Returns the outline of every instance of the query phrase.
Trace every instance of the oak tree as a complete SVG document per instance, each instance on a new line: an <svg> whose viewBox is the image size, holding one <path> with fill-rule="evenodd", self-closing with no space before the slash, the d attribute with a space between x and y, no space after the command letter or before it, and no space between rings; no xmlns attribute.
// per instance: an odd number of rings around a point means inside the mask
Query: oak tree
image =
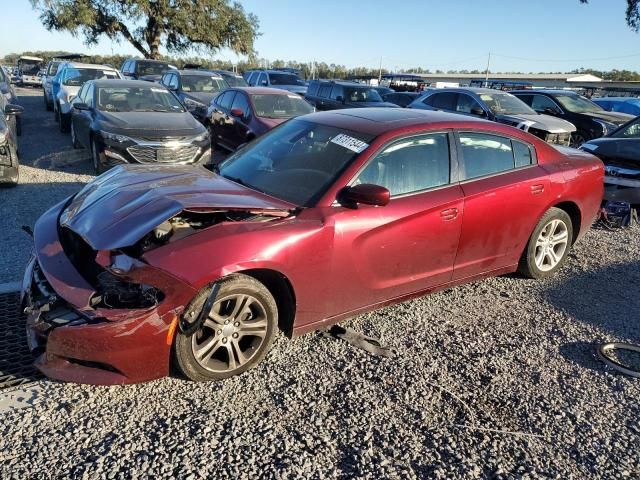
<svg viewBox="0 0 640 480"><path fill-rule="evenodd" d="M242 6L229 0L30 0L34 8L40 12L40 18L47 30L68 31L75 35L83 35L86 45L95 45L103 35L113 40L126 40L146 58L159 58L161 45L170 53L184 53L188 51L205 51L213 53L222 48L228 48L239 54L254 55L254 41L258 34L259 23L255 15L244 11Z"/></svg>
<svg viewBox="0 0 640 480"><path fill-rule="evenodd" d="M636 32L640 32L640 0L627 0L626 17L626 21L629 27ZM580 0L580 3L587 4L589 0Z"/></svg>

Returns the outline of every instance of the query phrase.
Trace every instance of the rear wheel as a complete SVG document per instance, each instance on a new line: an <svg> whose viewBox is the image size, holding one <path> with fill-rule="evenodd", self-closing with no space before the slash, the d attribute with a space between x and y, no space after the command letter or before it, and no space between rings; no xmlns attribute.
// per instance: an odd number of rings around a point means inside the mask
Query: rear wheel
<svg viewBox="0 0 640 480"><path fill-rule="evenodd" d="M51 102L49 102L49 101L46 94L43 94L44 103L46 111L50 111L53 109L52 106Z"/></svg>
<svg viewBox="0 0 640 480"><path fill-rule="evenodd" d="M70 131L71 115L69 114L64 114L59 111L59 122L60 132L64 133L68 133Z"/></svg>
<svg viewBox="0 0 640 480"><path fill-rule="evenodd" d="M60 111L57 103L56 102L53 106L54 114L54 118L56 123L59 123L60 121Z"/></svg>
<svg viewBox="0 0 640 480"><path fill-rule="evenodd" d="M104 169L101 162L98 147L96 141L92 137L91 142L91 149L92 159L95 175L99 175L103 173Z"/></svg>
<svg viewBox="0 0 640 480"><path fill-rule="evenodd" d="M566 212L555 207L548 210L539 221L530 238L519 265L519 272L526 277L538 279L546 277L554 273L565 263L571 244L573 236L573 228L571 220Z"/></svg>
<svg viewBox="0 0 640 480"><path fill-rule="evenodd" d="M79 149L82 147L81 146L78 142L73 121L71 121L70 124L71 141L74 149Z"/></svg>
<svg viewBox="0 0 640 480"><path fill-rule="evenodd" d="M243 373L256 365L264 358L270 347L276 332L278 321L278 312L274 298L265 286L253 278L242 274L233 274L217 282L219 289L214 303L201 328L190 336L178 333L175 339L175 360L178 367L185 376L194 381L208 381L224 379ZM185 311L199 314L208 297L210 289L205 288L194 299Z"/></svg>
<svg viewBox="0 0 640 480"><path fill-rule="evenodd" d="M577 148L587 141L588 139L587 135L582 131L579 130L574 132L571 135L570 142L570 146L574 148Z"/></svg>

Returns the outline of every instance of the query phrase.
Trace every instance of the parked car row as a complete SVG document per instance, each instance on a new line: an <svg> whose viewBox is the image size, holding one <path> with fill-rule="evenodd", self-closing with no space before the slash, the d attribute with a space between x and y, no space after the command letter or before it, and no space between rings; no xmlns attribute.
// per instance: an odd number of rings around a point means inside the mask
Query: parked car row
<svg viewBox="0 0 640 480"><path fill-rule="evenodd" d="M19 178L19 153L17 137L20 133L20 115L23 111L22 107L16 104L17 100L11 86L9 75L0 66L0 91L2 91L2 95L0 95L0 186L13 186L17 185Z"/></svg>

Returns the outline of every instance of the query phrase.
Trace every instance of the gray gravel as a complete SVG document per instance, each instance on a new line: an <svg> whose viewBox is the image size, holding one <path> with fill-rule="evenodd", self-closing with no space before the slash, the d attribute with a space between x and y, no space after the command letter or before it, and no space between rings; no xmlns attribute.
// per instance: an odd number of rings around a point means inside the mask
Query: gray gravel
<svg viewBox="0 0 640 480"><path fill-rule="evenodd" d="M340 341L312 334L290 341L280 337L262 365L245 375L214 384L197 384L177 379L165 379L142 385L123 387L95 387L40 381L40 395L32 407L0 414L0 478L128 478L143 477L210 478L563 478L640 478L640 381L607 371L594 356L594 343L606 341L639 341L640 229L612 232L593 229L576 248L559 275L544 281L524 280L514 276L496 278L460 287L355 318L345 325L379 338L399 354L395 360L373 357ZM30 211L42 211L49 196Z"/></svg>

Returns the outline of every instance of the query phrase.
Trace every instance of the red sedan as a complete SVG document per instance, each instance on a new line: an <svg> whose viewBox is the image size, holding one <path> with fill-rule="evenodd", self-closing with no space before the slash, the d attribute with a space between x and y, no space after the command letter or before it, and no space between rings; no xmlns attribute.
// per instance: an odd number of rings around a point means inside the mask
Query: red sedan
<svg viewBox="0 0 640 480"><path fill-rule="evenodd" d="M290 118L310 113L314 111L313 107L297 94L282 89L254 87L238 87L228 89L220 93L212 102L208 114L210 121L209 127L212 144L234 151L240 146L262 135Z"/></svg>
<svg viewBox="0 0 640 480"><path fill-rule="evenodd" d="M35 252L24 277L23 296L28 317L28 339L39 369L51 378L107 385L145 381L168 375L172 363L189 379L200 381L219 379L242 373L263 359L278 329L295 336L380 307L483 277L518 271L524 276L539 278L552 274L563 265L571 246L590 228L603 196L603 164L588 153L552 146L519 129L446 113L396 109L358 109L313 114L291 120L248 145L222 163L215 174L199 167L121 166L103 174L72 197L52 208L40 218L35 227Z"/></svg>

